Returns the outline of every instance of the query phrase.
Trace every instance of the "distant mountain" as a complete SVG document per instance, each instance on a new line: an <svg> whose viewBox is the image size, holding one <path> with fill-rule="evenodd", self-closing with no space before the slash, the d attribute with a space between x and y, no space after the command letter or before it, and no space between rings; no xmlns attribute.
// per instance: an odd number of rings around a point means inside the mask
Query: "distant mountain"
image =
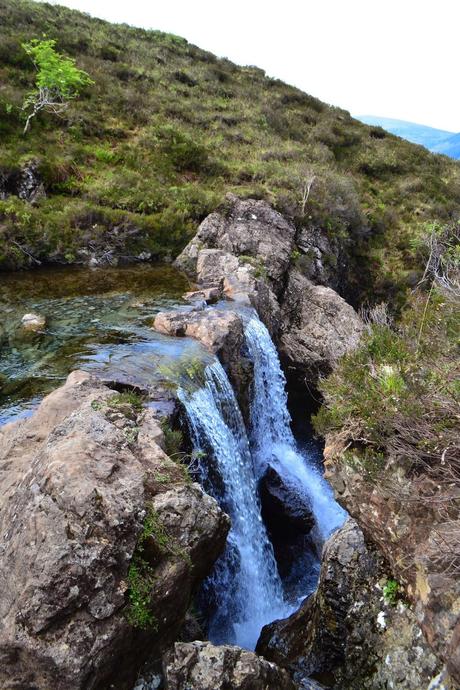
<svg viewBox="0 0 460 690"><path fill-rule="evenodd" d="M424 146L430 150L437 153L442 153L456 159L460 159L460 133L456 133L438 129L415 123L389 118L364 115L366 116L358 116L357 119L368 125L379 126L391 133L401 137L413 143L419 144Z"/></svg>
<svg viewBox="0 0 460 690"><path fill-rule="evenodd" d="M442 153L456 159L460 159L460 132L450 137L431 149L433 151L438 153Z"/></svg>

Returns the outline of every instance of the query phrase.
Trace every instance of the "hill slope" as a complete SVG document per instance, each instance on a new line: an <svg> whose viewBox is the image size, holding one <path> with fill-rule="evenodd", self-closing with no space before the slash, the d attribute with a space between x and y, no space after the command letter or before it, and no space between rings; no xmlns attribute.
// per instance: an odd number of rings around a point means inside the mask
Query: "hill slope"
<svg viewBox="0 0 460 690"><path fill-rule="evenodd" d="M385 118L376 116L359 116L359 120L364 123L369 125L382 127L387 131L411 142L422 145L434 152L442 153L453 158L460 158L460 132L459 134L426 126L411 122L389 118Z"/></svg>
<svg viewBox="0 0 460 690"><path fill-rule="evenodd" d="M431 220L445 220L460 211L460 166L353 119L346 111L331 107L278 80L271 79L256 67L237 67L172 35L111 24L65 8L21 0L0 0L0 200L0 268L33 265L36 259L66 262L84 261L92 251L115 246L119 255L165 257L177 254L193 234L202 218L222 201L226 192L266 199L302 227L348 245L361 269L355 274L356 291L364 291L363 270L370 272L375 290L384 292L392 285L401 291L411 278L413 266L412 239L418 227ZM33 84L34 70L20 43L43 34L56 39L58 50L75 58L79 67L87 71L95 82L60 120L47 115L35 119L29 136L22 136L23 116L20 109L24 96ZM20 197L15 181L31 174L29 163L35 161L31 171L43 181L46 194L31 205ZM314 177L307 205L302 202L305 184Z"/></svg>

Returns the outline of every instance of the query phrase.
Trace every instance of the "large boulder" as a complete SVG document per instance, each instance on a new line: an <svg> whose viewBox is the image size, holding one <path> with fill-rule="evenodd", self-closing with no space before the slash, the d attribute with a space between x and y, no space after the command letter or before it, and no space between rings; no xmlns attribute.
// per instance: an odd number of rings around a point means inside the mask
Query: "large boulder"
<svg viewBox="0 0 460 690"><path fill-rule="evenodd" d="M364 324L358 315L348 303L330 288L313 284L298 271L292 270L289 274L286 289L283 295L279 347L281 358L287 370L287 374L314 386L320 376L329 374L342 356L357 346L364 331Z"/></svg>
<svg viewBox="0 0 460 690"><path fill-rule="evenodd" d="M200 287L220 287L226 297L255 307L271 332L276 333L278 326L279 309L276 297L282 293L286 273L290 263L295 241L295 227L266 202L251 199L242 200L229 193L222 208L218 211L209 215L201 224L195 237L187 246L176 260L176 265L194 279Z"/></svg>
<svg viewBox="0 0 460 690"><path fill-rule="evenodd" d="M0 686L7 688L35 688L39 690L84 690L132 687L138 669L145 658L173 640L183 622L193 592L223 548L230 523L214 500L204 494L199 486L188 482L183 468L165 455L163 433L153 411L143 408L82 372L73 372L64 385L45 398L32 417L0 428L0 621ZM141 534L142 552L137 551Z"/></svg>
<svg viewBox="0 0 460 690"><path fill-rule="evenodd" d="M187 308L158 313L154 320L153 326L155 330L163 334L178 337L192 337L198 340L211 352L218 355L225 364L238 355L243 343L243 325L240 317L236 312L228 310L220 310L216 308L187 307Z"/></svg>
<svg viewBox="0 0 460 690"><path fill-rule="evenodd" d="M250 199L243 200L229 193L221 210L211 214L202 222L195 237L187 246L176 261L177 265L198 278L200 271L198 263L202 249L217 249L235 257L241 257L249 262L253 260L264 272L276 293L282 287L281 283L290 261L295 239L295 227L284 217L270 206L267 202Z"/></svg>
<svg viewBox="0 0 460 690"><path fill-rule="evenodd" d="M384 601L382 585L385 580L386 568L381 556L375 549L367 545L360 529L352 519L348 519L344 526L326 542L323 553L319 585L315 594L308 598L299 610L286 620L275 622L264 627L256 651L288 670L295 681L300 683L304 678L312 676L335 690L379 690L392 687L401 690L419 690L426 687L442 672L439 662L424 640L414 615L405 605ZM432 687L451 687L447 684Z"/></svg>
<svg viewBox="0 0 460 690"><path fill-rule="evenodd" d="M163 666L166 685L166 690L244 690L266 690L270 688L278 690L296 690L294 685L285 671L253 653L234 646L227 645L221 646L215 646L208 642L195 641L190 643L176 643L171 651L165 656Z"/></svg>

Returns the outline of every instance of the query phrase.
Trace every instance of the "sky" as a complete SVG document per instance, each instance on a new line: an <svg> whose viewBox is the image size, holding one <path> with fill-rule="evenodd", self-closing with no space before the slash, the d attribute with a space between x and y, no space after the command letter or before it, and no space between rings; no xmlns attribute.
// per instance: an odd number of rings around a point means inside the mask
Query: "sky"
<svg viewBox="0 0 460 690"><path fill-rule="evenodd" d="M111 21L170 32L184 37L191 43L242 65L258 65L270 76L279 78L326 102L349 110L354 115L375 115L407 120L454 132L460 132L459 52L460 0L327 0L233 0L225 2L217 0L52 0L52 4L62 4Z"/></svg>

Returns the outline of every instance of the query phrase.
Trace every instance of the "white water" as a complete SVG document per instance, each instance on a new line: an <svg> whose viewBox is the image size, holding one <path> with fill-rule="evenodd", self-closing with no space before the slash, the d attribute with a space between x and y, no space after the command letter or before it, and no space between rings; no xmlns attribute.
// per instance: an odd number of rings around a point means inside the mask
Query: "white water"
<svg viewBox="0 0 460 690"><path fill-rule="evenodd" d="M189 394L183 388L179 392L179 396L186 410L195 449L212 455L216 466L218 477L210 478L210 457L207 464L201 462L202 480L208 490L210 483L216 497L223 508L229 513L232 523L227 549L214 570L212 577L215 594L219 599L217 611L210 623L209 636L214 643L233 643L249 649L254 648L263 625L277 618L285 617L291 613L290 607L284 602L282 588L272 547L262 520L255 473L244 423L232 388L221 364L217 361L205 368L205 386Z"/></svg>
<svg viewBox="0 0 460 690"><path fill-rule="evenodd" d="M291 421L287 406L286 381L280 365L278 354L268 331L255 314L249 319L245 329L246 348L254 366L253 397L251 407L251 441L253 448L253 455L257 476L261 477L269 465L275 469L286 484L299 494L303 494L312 507L317 527L317 538L321 544L332 532L343 524L346 514L334 499L332 489L310 459L299 451L290 427Z"/></svg>

